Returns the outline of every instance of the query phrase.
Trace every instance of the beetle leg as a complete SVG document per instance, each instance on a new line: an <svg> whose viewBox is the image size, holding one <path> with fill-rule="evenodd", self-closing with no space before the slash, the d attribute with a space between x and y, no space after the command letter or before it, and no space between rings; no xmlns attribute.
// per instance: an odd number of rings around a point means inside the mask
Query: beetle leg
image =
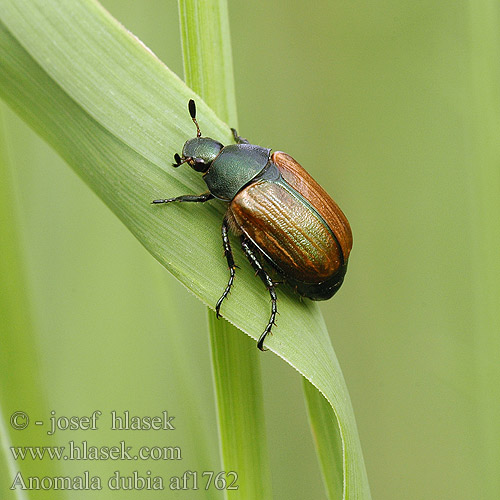
<svg viewBox="0 0 500 500"><path fill-rule="evenodd" d="M267 325L264 331L261 335L257 343L258 348L263 351L268 350L263 347L264 340L271 331L272 328L275 324L275 320L277 312L277 298L275 290L275 284L260 262L249 242L243 236L242 241L242 247L245 254L256 272L264 283L270 294L272 303L271 310L271 315Z"/></svg>
<svg viewBox="0 0 500 500"><path fill-rule="evenodd" d="M155 204L175 202L205 202L214 198L214 196L209 192L198 195L184 195L172 198L166 199L160 199L152 201L151 204Z"/></svg>
<svg viewBox="0 0 500 500"><path fill-rule="evenodd" d="M236 266L235 265L231 248L228 233L228 226L229 226L227 218L224 218L222 225L222 237L224 250L224 254L226 258L230 273L230 277L227 285L222 295L218 301L215 308L216 310L216 317L219 318L221 317L220 312L220 308L223 301L229 294L234 281L235 271Z"/></svg>
<svg viewBox="0 0 500 500"><path fill-rule="evenodd" d="M239 136L236 130L237 129L231 128L231 130L233 134L234 139L237 144L250 144L248 140Z"/></svg>

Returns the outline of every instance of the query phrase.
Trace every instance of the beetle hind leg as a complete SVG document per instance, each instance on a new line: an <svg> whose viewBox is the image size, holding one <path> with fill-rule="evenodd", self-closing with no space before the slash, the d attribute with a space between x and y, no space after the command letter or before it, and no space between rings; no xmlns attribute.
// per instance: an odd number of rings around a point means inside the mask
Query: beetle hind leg
<svg viewBox="0 0 500 500"><path fill-rule="evenodd" d="M224 254L226 258L230 273L230 277L227 285L222 295L218 301L215 308L217 318L221 318L220 312L220 308L224 300L230 292L233 285L235 274L235 270L237 266L235 265L233 256L230 244L229 239L228 231L229 225L227 218L224 218L222 225L222 237L224 250Z"/></svg>
<svg viewBox="0 0 500 500"><path fill-rule="evenodd" d="M275 321L277 313L277 297L275 289L275 283L263 267L250 243L243 236L242 241L242 248L250 263L269 291L271 298L271 314L267 325L264 331L259 338L256 346L262 351L268 350L263 347L266 336L271 333L272 327L276 324Z"/></svg>
<svg viewBox="0 0 500 500"><path fill-rule="evenodd" d="M236 130L237 129L231 128L231 130L233 134L234 139L237 144L250 144L250 142L246 139L238 135L238 134Z"/></svg>

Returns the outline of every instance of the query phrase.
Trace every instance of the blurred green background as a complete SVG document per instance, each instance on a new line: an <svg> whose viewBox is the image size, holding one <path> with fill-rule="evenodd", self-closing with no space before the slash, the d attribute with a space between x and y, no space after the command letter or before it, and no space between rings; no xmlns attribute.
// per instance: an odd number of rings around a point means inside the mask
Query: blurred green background
<svg viewBox="0 0 500 500"><path fill-rule="evenodd" d="M421 1L275 2L229 2L240 133L255 143L291 153L327 189L349 217L355 238L350 268L341 293L321 306L352 397L373 496L387 500L499 498L498 479L493 476L500 447L495 418L498 414L498 317L484 318L484 277L497 274L479 240L489 221L479 221L481 189L498 188L498 141L491 131L498 127L498 91L490 92L489 80L498 77L497 45L487 49L499 12L492 2ZM184 458L181 463L142 462L139 469L163 475L181 473L187 469L220 470L205 308L167 274L49 147L4 106L3 113L15 198L5 209L17 224L29 312L37 345L37 360L50 409L61 415L87 415L94 411L126 410L139 415L157 414L166 408L175 418L177 430L160 444L157 433L123 434L128 444L181 445ZM278 499L326 499L306 417L299 374L270 353L261 356L274 495ZM103 5L182 77L177 5L174 0L105 0ZM116 434L100 429L97 434L59 433L57 443L86 438L100 444L116 444ZM108 461L85 468L103 476L128 468ZM204 497L205 491L172 493L169 498ZM82 464L59 464L64 474L81 472ZM67 498L88 498L89 494L72 492ZM169 493L147 493L154 499ZM491 185L488 180L488 165L492 165Z"/></svg>

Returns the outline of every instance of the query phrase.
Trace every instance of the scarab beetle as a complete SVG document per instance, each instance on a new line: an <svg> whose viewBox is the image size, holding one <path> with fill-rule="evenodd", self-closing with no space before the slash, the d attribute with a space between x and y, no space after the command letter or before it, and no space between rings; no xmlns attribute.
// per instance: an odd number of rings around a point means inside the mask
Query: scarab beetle
<svg viewBox="0 0 500 500"><path fill-rule="evenodd" d="M271 298L271 314L268 323L257 344L259 349L264 350L264 341L274 325L277 312L275 283L263 265L268 264L302 296L315 300L325 300L331 298L338 290L343 282L352 245L352 233L346 217L337 205L317 182L289 155L252 144L232 130L236 144L226 146L209 137L202 137L196 117L196 103L191 99L187 107L197 130L196 137L188 140L184 145L181 156L175 153L173 167L186 163L196 171L201 172L209 191L200 195L186 195L173 198L154 200L153 204L176 202L204 202L216 198L229 204L222 223L222 242L230 274L229 281L215 308L219 318L222 303L229 293L233 284L236 268L231 249L228 233L230 229L240 236L242 248L250 263L269 291Z"/></svg>

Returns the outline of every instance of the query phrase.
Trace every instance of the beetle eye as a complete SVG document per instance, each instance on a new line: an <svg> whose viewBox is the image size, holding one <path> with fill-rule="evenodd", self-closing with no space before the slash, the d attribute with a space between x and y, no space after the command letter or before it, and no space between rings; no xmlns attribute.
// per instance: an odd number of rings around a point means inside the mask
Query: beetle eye
<svg viewBox="0 0 500 500"><path fill-rule="evenodd" d="M198 172L203 172L203 173L207 171L210 165L205 163L205 161L201 158L194 158L189 162L193 169Z"/></svg>

